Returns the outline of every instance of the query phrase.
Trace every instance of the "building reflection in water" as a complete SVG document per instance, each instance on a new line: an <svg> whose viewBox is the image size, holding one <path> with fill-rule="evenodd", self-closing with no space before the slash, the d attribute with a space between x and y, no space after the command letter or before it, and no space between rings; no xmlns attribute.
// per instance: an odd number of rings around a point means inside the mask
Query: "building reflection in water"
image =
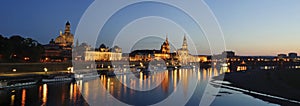
<svg viewBox="0 0 300 106"><path fill-rule="evenodd" d="M70 84L69 97L72 102L73 102L73 98L72 100L73 97L74 89L73 87L77 86L73 84Z"/></svg>
<svg viewBox="0 0 300 106"><path fill-rule="evenodd" d="M207 76L207 69L203 69L203 80L206 80Z"/></svg>
<svg viewBox="0 0 300 106"><path fill-rule="evenodd" d="M187 73L188 74L187 72L189 71L186 69L181 69L179 70L180 72L180 77L181 79L180 80L182 81L182 85L183 89L184 97L187 97L188 89L189 85L187 84L189 84L188 77Z"/></svg>
<svg viewBox="0 0 300 106"><path fill-rule="evenodd" d="M215 68L213 69L214 71L213 70L214 76L218 76L218 74L219 74L217 69ZM211 77L212 77L212 76L211 75Z"/></svg>
<svg viewBox="0 0 300 106"><path fill-rule="evenodd" d="M199 67L197 71L198 75L198 81L201 81L201 73Z"/></svg>
<svg viewBox="0 0 300 106"><path fill-rule="evenodd" d="M110 99L107 93L111 94L116 98L135 103L134 101L139 100L144 100L140 97L149 98L164 98L169 96L174 92L181 92L184 100L190 95L190 91L193 90L194 82L201 82L206 81L213 76L217 76L225 72L229 72L229 68L222 67L219 69L201 69L197 68L191 69L182 69L168 70L144 74L143 72L133 75L119 75L115 77L108 77L102 74L99 79L86 81L81 80L77 80L76 83L48 84L42 84L37 87L39 98L37 101L40 101L40 105L45 106L53 103L46 103L55 100L59 99L56 101L61 103L59 104L69 105L75 105L79 102L82 102L82 98L81 93L84 97L84 99L91 99L96 100L102 98ZM31 94L31 90L25 89L20 89L18 93L12 93L10 96L11 101L9 105L14 105L19 104L23 106L28 105L28 100L25 99L31 98L27 94ZM156 93L136 92L139 90L131 89L135 87L142 89L149 89L149 91ZM57 96L52 94L47 94L52 91L56 92L56 90L61 93ZM98 87L103 87L103 89L99 89L96 92L93 87ZM95 85L97 83L103 85L101 86ZM19 96L14 96L19 93ZM190 78L194 76L194 79ZM17 104L16 101L20 101Z"/></svg>
<svg viewBox="0 0 300 106"><path fill-rule="evenodd" d="M15 94L12 94L11 97L11 104L9 105L14 106L15 98ZM13 89L12 93L14 91Z"/></svg>
<svg viewBox="0 0 300 106"><path fill-rule="evenodd" d="M42 106L45 106L47 102L48 89L47 84L43 84L43 88L42 97Z"/></svg>
<svg viewBox="0 0 300 106"><path fill-rule="evenodd" d="M177 77L178 79L177 75L178 77L177 72L177 70L173 70L175 71L171 71L174 73L171 75L175 75L171 78L173 78L173 84L173 88L176 88L177 87L177 83L174 83L175 82L179 81L178 80ZM173 90L176 91L176 89Z"/></svg>
<svg viewBox="0 0 300 106"><path fill-rule="evenodd" d="M26 100L26 89L24 89L22 90L22 94L21 105L24 106L25 106Z"/></svg>
<svg viewBox="0 0 300 106"><path fill-rule="evenodd" d="M83 84L84 88L84 93L85 97L88 97L85 99L90 99L88 98L89 96L89 83L87 82ZM82 81L82 80L81 79L81 81Z"/></svg>

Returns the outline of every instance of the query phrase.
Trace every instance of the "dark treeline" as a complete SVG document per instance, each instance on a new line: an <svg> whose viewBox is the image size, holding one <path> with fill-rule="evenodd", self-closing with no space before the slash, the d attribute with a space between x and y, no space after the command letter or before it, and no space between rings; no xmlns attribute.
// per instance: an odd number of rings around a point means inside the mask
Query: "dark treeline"
<svg viewBox="0 0 300 106"><path fill-rule="evenodd" d="M32 39L33 38L24 38L18 35L15 35L8 38L1 35L0 36L0 62L39 62L42 54L44 50L42 45L38 42L37 41Z"/></svg>

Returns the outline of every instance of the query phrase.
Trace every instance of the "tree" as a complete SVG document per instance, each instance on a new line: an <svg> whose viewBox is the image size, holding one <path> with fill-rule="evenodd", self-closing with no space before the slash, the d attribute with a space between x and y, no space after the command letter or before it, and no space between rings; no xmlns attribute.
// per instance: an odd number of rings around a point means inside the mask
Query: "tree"
<svg viewBox="0 0 300 106"><path fill-rule="evenodd" d="M34 40L30 38L24 38L18 35L11 36L10 38L3 37L1 34L0 39L0 55L2 56L1 61L4 62L37 62L39 61L44 50L42 45L35 40Z"/></svg>

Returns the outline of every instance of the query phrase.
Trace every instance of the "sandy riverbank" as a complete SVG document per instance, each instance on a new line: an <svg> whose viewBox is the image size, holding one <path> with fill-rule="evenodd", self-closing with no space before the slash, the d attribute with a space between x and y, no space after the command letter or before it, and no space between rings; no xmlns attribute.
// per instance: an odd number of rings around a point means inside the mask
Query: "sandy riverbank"
<svg viewBox="0 0 300 106"><path fill-rule="evenodd" d="M271 71L257 70L249 70L245 72L242 72L226 73L224 77L224 80L227 81L231 82L230 86L232 86L253 91L271 95L285 98L293 100L300 101L300 83L299 85L300 77L300 70L280 70L282 71L276 70ZM269 101L268 98L257 97L264 100ZM220 77L214 77L214 79L218 80L222 80ZM271 102L276 102L276 100L271 100Z"/></svg>

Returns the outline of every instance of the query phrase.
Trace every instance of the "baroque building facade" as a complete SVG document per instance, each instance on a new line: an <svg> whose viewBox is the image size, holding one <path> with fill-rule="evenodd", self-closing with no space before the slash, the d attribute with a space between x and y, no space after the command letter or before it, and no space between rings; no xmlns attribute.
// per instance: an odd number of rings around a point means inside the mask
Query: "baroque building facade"
<svg viewBox="0 0 300 106"><path fill-rule="evenodd" d="M74 36L71 32L71 25L69 21L67 21L65 25L65 30L63 33L61 30L58 36L55 40L53 39L48 43L50 44L43 45L45 50L41 60L43 62L62 62L71 61L72 59L72 49Z"/></svg>
<svg viewBox="0 0 300 106"><path fill-rule="evenodd" d="M189 54L188 46L186 36L184 36L183 41L182 48L181 48L176 51L178 60L180 65L188 65L190 63L194 62L198 62L200 61L200 57L191 55L192 54Z"/></svg>
<svg viewBox="0 0 300 106"><path fill-rule="evenodd" d="M74 36L71 32L71 28L70 30L71 26L69 20L66 24L64 34L61 30L59 36L55 39L55 43L60 45L63 46L71 46L73 45L74 37Z"/></svg>
<svg viewBox="0 0 300 106"><path fill-rule="evenodd" d="M101 44L100 47L94 50L90 50L84 51L83 56L84 54L83 59L85 61L118 61L122 60L122 49L120 47L116 46L115 46L111 48L110 49L103 44Z"/></svg>
<svg viewBox="0 0 300 106"><path fill-rule="evenodd" d="M169 43L168 38L167 36L165 40L162 44L160 50L138 50L132 51L129 55L130 61L150 61L154 59L160 59L167 60L172 58L172 56L170 52L170 45Z"/></svg>

